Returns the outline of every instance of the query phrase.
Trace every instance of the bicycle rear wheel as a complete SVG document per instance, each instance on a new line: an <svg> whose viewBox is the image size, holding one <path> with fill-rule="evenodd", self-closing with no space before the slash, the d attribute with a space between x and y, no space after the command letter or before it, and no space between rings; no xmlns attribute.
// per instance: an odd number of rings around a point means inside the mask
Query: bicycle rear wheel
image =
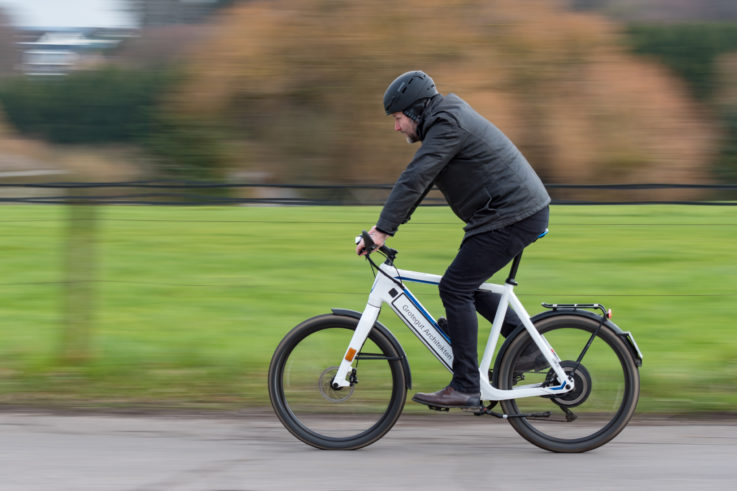
<svg viewBox="0 0 737 491"><path fill-rule="evenodd" d="M535 324L537 328L555 349L567 374L573 376L575 384L573 391L556 397L550 396L515 399L501 402L503 410L511 416L508 421L520 435L537 446L555 452L585 452L605 444L622 431L634 413L639 395L639 371L627 346L606 324L602 325L599 319L577 315L561 314L542 319ZM505 389L530 384L553 382L557 379L526 331L513 339L500 362L498 384ZM589 349L584 350L590 340Z"/></svg>
<svg viewBox="0 0 737 491"><path fill-rule="evenodd" d="M309 319L296 327L283 339L274 353L269 370L268 383L271 404L278 418L293 435L307 444L323 449L356 449L371 444L388 432L398 419L405 403L407 388L400 355L387 337L377 329L372 329L364 345L356 356L353 366L355 370L350 387L333 390L331 383L359 320L331 314Z"/></svg>

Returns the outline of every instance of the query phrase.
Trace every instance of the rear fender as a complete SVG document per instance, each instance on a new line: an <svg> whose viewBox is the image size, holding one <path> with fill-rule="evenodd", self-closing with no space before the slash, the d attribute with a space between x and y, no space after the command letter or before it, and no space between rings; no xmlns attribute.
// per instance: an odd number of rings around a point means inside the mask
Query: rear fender
<svg viewBox="0 0 737 491"><path fill-rule="evenodd" d="M623 330L609 319L586 310L576 309L560 308L542 312L531 317L532 324L536 324L540 321L547 318L559 315L578 316L585 317L599 322L603 321L602 325L609 329L625 343L635 363L638 367L642 366L642 361L643 357L637 345L631 332ZM497 377L500 361L513 340L525 332L525 328L521 325L511 333L504 342L497 355L493 371L493 384L497 387Z"/></svg>

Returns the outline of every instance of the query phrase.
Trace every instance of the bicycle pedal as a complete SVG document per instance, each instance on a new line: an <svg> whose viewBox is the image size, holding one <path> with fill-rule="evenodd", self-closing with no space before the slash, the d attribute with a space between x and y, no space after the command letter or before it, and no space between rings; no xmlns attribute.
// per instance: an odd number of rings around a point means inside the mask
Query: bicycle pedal
<svg viewBox="0 0 737 491"><path fill-rule="evenodd" d="M443 407L428 405L428 408L431 410L442 412L447 412L451 409L447 407Z"/></svg>
<svg viewBox="0 0 737 491"><path fill-rule="evenodd" d="M469 412L475 415L479 415L483 414L484 408L479 406L468 406L464 407L460 407L459 409L464 412Z"/></svg>
<svg viewBox="0 0 737 491"><path fill-rule="evenodd" d="M476 408L474 412L472 413L476 416L489 415L497 415L492 410L498 403L498 401L490 401L490 404L487 406Z"/></svg>

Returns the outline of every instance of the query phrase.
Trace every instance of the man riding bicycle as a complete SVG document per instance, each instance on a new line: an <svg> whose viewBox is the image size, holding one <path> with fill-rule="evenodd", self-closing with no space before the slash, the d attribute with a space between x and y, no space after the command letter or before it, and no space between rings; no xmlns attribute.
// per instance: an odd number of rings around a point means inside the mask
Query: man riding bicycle
<svg viewBox="0 0 737 491"><path fill-rule="evenodd" d="M448 333L451 339L454 359L452 380L448 386L434 393L417 393L413 401L437 407L477 407L481 405L477 353L478 326L476 311L492 322L499 299L498 295L477 288L547 230L550 197L533 169L515 145L496 127L455 94L441 95L430 77L422 71L410 71L399 76L387 88L383 100L386 114L393 117L395 130L404 134L408 143L421 142L421 146L395 184L374 227L369 232L378 248L407 221L434 184L441 191L455 214L466 223L459 251L439 283L439 293L446 311ZM501 333L506 336L521 323L513 311L508 311ZM362 239L356 249L358 254L366 253Z"/></svg>

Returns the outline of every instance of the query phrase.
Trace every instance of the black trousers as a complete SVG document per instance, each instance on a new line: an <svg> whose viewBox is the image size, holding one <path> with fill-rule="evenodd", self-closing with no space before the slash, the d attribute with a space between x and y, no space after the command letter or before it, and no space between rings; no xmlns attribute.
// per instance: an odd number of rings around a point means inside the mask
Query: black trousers
<svg viewBox="0 0 737 491"><path fill-rule="evenodd" d="M500 229L469 237L462 242L459 252L443 276L439 286L439 291L445 310L454 358L453 367L453 377L450 385L461 392L474 393L479 392L478 347L478 330L477 311L488 320L492 321L499 302L499 296L488 292L478 291L478 287L508 263L528 245L536 240L545 230L548 224L549 210L547 206L539 212L521 221ZM505 319L502 333L506 336L521 322L510 308Z"/></svg>

